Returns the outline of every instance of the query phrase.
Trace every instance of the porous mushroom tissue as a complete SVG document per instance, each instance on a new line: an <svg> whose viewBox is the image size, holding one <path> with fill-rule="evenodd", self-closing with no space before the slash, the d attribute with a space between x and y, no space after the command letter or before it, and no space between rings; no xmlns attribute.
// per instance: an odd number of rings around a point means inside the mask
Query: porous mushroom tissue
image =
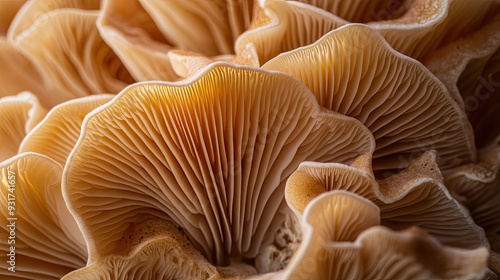
<svg viewBox="0 0 500 280"><path fill-rule="evenodd" d="M255 280L436 279L500 279L500 0L105 0L0 0L0 279L251 279Z"/></svg>

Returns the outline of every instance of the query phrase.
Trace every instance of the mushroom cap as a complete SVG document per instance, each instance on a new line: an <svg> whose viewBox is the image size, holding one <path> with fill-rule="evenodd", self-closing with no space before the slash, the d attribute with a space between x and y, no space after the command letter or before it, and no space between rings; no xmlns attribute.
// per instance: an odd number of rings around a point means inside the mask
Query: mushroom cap
<svg viewBox="0 0 500 280"><path fill-rule="evenodd" d="M364 154L354 161L357 167L334 163L303 162L296 171L292 174L287 182L285 197L291 209L299 216L312 199L322 193L337 190L345 190L364 197L377 204L381 212L382 224L394 230L400 230L415 226L425 230L446 245L464 248L476 248L481 246L490 247L484 232L474 221L466 209L453 198L444 185L436 161L436 155L432 152L428 152L414 159L406 169L385 179L376 181L370 169L371 158Z"/></svg>
<svg viewBox="0 0 500 280"><path fill-rule="evenodd" d="M258 0L237 0L195 1L159 0L140 1L144 8L152 17L164 36L174 46L180 49L197 52L209 56L234 53L233 46L234 42L239 35L250 27L251 22L255 8Z"/></svg>
<svg viewBox="0 0 500 280"><path fill-rule="evenodd" d="M264 63L280 53L292 50L312 43L328 32L342 25L359 22L364 23L380 32L397 51L419 60L423 59L434 50L458 38L479 28L482 24L490 19L498 12L500 5L495 1L480 2L476 1L424 0L382 1L312 1L308 0L292 1L266 0L259 2L265 12L267 19L259 20L260 24L256 28L243 33L237 41L236 47L238 51L238 42L250 43L254 42L261 62Z"/></svg>
<svg viewBox="0 0 500 280"><path fill-rule="evenodd" d="M21 7L26 1L27 0L18 0L14 1L0 1L0 37L5 37L13 19Z"/></svg>
<svg viewBox="0 0 500 280"><path fill-rule="evenodd" d="M374 143L370 132L356 120L333 112L321 110L310 91L301 83L287 75L248 67L239 67L218 63L210 66L191 78L179 83L140 83L130 86L111 102L88 115L84 121L80 138L68 159L63 178L65 193L72 211L78 218L90 247L90 262L113 253L116 247L116 242L129 223L137 223L151 216L162 219L171 219L187 232L207 258L218 264L227 264L229 255L234 254L252 258L267 241L266 237L276 230L284 219L287 210L283 197L285 180L303 160L349 162L358 154L372 151Z"/></svg>
<svg viewBox="0 0 500 280"><path fill-rule="evenodd" d="M486 248L467 250L444 246L423 231L414 227L399 233L377 225L380 219L378 207L368 200L353 193L345 191L331 191L314 198L306 208L302 217L303 240L298 250L284 271L276 275L275 279L438 279L466 279L481 277L486 271L488 252Z"/></svg>
<svg viewBox="0 0 500 280"><path fill-rule="evenodd" d="M481 148L492 141L500 133L500 129L497 124L500 100L499 85L498 80L500 69L498 65L500 58L500 18L500 12L482 28L439 49L427 57L424 62L425 66L431 70L446 86L456 101L463 109L474 128L476 147Z"/></svg>
<svg viewBox="0 0 500 280"><path fill-rule="evenodd" d="M209 263L194 247L185 234L181 231L173 224L169 222L153 220L148 220L136 226L127 233L128 242L137 243L137 247L129 254L125 256L121 255L116 255L108 256L86 267L79 269L68 274L62 278L63 280L78 279L185 279L213 279L220 278L216 268Z"/></svg>
<svg viewBox="0 0 500 280"><path fill-rule="evenodd" d="M13 20L7 35L10 40L14 40L25 31L31 27L46 14L56 10L63 9L95 10L99 10L100 6L100 0L73 0L69 1L65 0L52 0L48 1L42 0L32 0L28 1L15 1L18 2L26 2L18 12ZM4 2L16 2L14 1L1 1Z"/></svg>
<svg viewBox="0 0 500 280"><path fill-rule="evenodd" d="M18 94L23 91L29 91L37 94L41 94L45 92L43 77L42 72L33 62L30 58L26 56L23 52L12 43L4 38L0 38L0 66L0 84L2 85L0 88L0 97Z"/></svg>
<svg viewBox="0 0 500 280"><path fill-rule="evenodd" d="M152 80L162 80L173 81L179 78L172 69L167 56L168 51L172 48L171 44L167 42L151 17L142 6L141 1L131 0L104 0L101 15L97 22L97 26L102 37L121 59L135 80L139 81Z"/></svg>
<svg viewBox="0 0 500 280"><path fill-rule="evenodd" d="M40 106L36 97L32 94L28 92L23 92L13 96L9 96L0 98L0 119L2 120L0 123L0 162L9 158L17 154L21 143L24 138L43 117L47 111L44 108Z"/></svg>
<svg viewBox="0 0 500 280"><path fill-rule="evenodd" d="M62 173L62 166L45 156L34 153L23 153L0 163L1 181L1 219L3 225L13 225L13 227L2 226L2 240L0 240L0 250L3 256L10 254L13 246L15 253L15 274L6 269L11 265L5 261L1 262L0 276L9 279L58 279L72 270L85 266L87 257L86 248L83 237L74 219L69 212L62 195L60 182ZM8 240L15 240L15 243L8 244Z"/></svg>
<svg viewBox="0 0 500 280"><path fill-rule="evenodd" d="M473 133L465 115L447 91L445 86L420 63L393 50L378 32L364 25L354 24L341 27L329 33L315 43L280 55L266 63L262 68L272 70L277 70L290 74L303 82L312 90L321 106L326 108L357 119L370 129L376 139L377 145L374 155L374 169L400 169L405 167L412 154L418 154L431 149L437 150L440 158L440 168L447 168L476 160Z"/></svg>
<svg viewBox="0 0 500 280"><path fill-rule="evenodd" d="M42 121L25 136L19 148L19 152L34 152L45 155L62 165L64 165L69 154L78 140L82 123L86 115L93 110L111 100L115 96L111 94L100 94L74 99L60 104L51 109Z"/></svg>
<svg viewBox="0 0 500 280"><path fill-rule="evenodd" d="M62 102L78 97L99 93L116 93L133 81L129 74L118 58L102 39L96 27L96 20L98 16L98 12L61 9L47 13L42 17L26 32L16 38L15 43L33 62L41 71L47 88L43 95L39 94L40 102L49 109ZM76 27L80 32L74 32Z"/></svg>
<svg viewBox="0 0 500 280"><path fill-rule="evenodd" d="M478 225L484 228L487 237L490 242L493 251L500 253L500 206L498 202L500 198L500 136L497 139L479 151L479 159L478 163L465 165L452 169L443 172L445 183L451 194L455 196L470 212L470 214Z"/></svg>

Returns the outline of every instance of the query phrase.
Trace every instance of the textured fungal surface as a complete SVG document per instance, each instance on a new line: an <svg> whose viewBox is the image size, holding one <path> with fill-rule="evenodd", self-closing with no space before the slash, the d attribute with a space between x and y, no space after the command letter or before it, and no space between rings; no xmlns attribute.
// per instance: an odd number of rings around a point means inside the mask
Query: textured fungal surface
<svg viewBox="0 0 500 280"><path fill-rule="evenodd" d="M0 0L0 231L0 279L340 279L500 279L500 1L494 0L28 0Z"/></svg>

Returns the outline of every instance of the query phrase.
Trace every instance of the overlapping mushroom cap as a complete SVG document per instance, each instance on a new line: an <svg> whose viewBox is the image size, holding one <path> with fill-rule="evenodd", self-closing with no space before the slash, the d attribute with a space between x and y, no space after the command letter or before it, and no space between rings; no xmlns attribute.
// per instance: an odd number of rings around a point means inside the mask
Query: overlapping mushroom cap
<svg viewBox="0 0 500 280"><path fill-rule="evenodd" d="M23 92L17 95L0 98L0 119L2 120L0 123L0 162L9 158L17 154L21 143L24 138L36 125L45 115L46 111L38 102L37 97L28 92Z"/></svg>
<svg viewBox="0 0 500 280"><path fill-rule="evenodd" d="M0 276L4 279L59 279L69 272L85 266L87 258L86 247L83 237L74 219L69 212L63 199L60 182L62 173L62 166L47 157L33 153L24 153L4 161L0 165L2 191L0 203L1 218L3 226L1 227L2 237L0 241L0 251L3 256L10 254L7 261L2 261L0 265ZM13 265L15 272L7 269Z"/></svg>
<svg viewBox="0 0 500 280"><path fill-rule="evenodd" d="M417 228L413 228L400 232L394 232L384 227L378 226L380 219L378 207L370 201L353 193L345 191L331 191L314 198L307 206L301 219L303 236L301 245L284 271L261 278L266 279L461 279L480 278L485 272L488 254L485 248L466 250L443 246L423 231Z"/></svg>
<svg viewBox="0 0 500 280"><path fill-rule="evenodd" d="M214 64L184 83L168 84L148 83L131 86L122 92L119 98L89 115L84 123L82 135L68 160L64 176L65 193L73 213L78 217L89 244L91 262L116 252L119 238L126 233L126 228L151 217L170 219L184 228L207 258L219 264L227 264L232 254L253 258L266 241L265 237L272 234L282 222L287 211L283 196L285 180L303 160L350 162L357 154L373 150L373 138L367 129L354 119L332 112L322 111L307 88L289 76L251 68L240 68L223 64Z"/></svg>
<svg viewBox="0 0 500 280"><path fill-rule="evenodd" d="M406 55L419 59L423 58L437 48L475 30L494 16L499 10L500 5L494 1L479 2L475 1L422 0L412 1L343 1L339 0L329 1L310 1L306 0L296 1L267 0L259 2L268 18L254 30L250 30L241 35L235 46L237 50L249 43L253 43L262 64L280 53L313 43L326 33L340 26L350 23L364 23L380 32L396 50Z"/></svg>
<svg viewBox="0 0 500 280"><path fill-rule="evenodd" d="M355 118L369 128L378 143L374 154L375 162L374 169L403 169L410 156L431 149L437 150L441 160L441 167L445 168L475 161L476 157L473 134L465 115L447 91L445 86L418 62L394 51L377 32L363 25L349 25L331 32L314 44L282 54L266 63L262 68L281 71L295 76L311 89L321 106Z"/></svg>
<svg viewBox="0 0 500 280"><path fill-rule="evenodd" d="M86 115L93 110L111 100L115 96L111 94L102 94L100 95L95 95L74 99L58 105L51 109L42 121L25 136L22 142L19 146L19 152L34 152L45 155L62 165L64 165L69 154L75 145L79 137L82 123Z"/></svg>

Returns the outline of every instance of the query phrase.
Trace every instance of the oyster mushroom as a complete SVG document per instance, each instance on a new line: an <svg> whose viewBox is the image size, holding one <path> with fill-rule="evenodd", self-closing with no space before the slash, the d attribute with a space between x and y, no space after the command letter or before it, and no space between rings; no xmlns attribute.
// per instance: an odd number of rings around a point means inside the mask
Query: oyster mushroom
<svg viewBox="0 0 500 280"><path fill-rule="evenodd" d="M298 217L314 197L328 191L343 190L358 194L374 202L381 209L382 224L396 230L400 230L415 226L422 228L446 245L465 248L475 248L483 246L490 248L483 229L476 225L466 209L453 198L443 184L443 179L435 161L435 153L428 152L413 160L408 168L385 179L376 181L370 167L371 158L367 155L359 156L351 166L335 163L323 163L305 162L292 174L287 182L285 197L289 205Z"/></svg>
<svg viewBox="0 0 500 280"><path fill-rule="evenodd" d="M91 265L72 272L62 278L63 280L78 279L170 279L219 279L220 276L216 268L209 263L194 247L187 238L186 235L170 222L153 220L148 220L130 230L127 234L127 241L123 242L122 246L139 245L130 254L125 256L117 255L108 256Z"/></svg>
<svg viewBox="0 0 500 280"><path fill-rule="evenodd" d="M43 94L37 94L41 104L49 109L62 102L75 98L98 93L116 93L133 81L129 74L118 58L102 39L95 25L98 12L62 9L51 12L40 18L34 26L15 39L15 43L38 68L43 76L46 90ZM76 27L80 32L73 32Z"/></svg>
<svg viewBox="0 0 500 280"><path fill-rule="evenodd" d="M446 168L476 161L473 133L465 115L447 91L445 86L420 63L393 50L379 33L364 25L354 24L344 26L329 33L312 45L281 54L263 65L264 69L277 70L291 75L299 79L311 89L321 106L326 108L357 119L370 129L376 139L377 145L374 155L374 168L378 170L383 169L400 169L406 166L410 156L432 149L436 149L440 158L440 168Z"/></svg>
<svg viewBox="0 0 500 280"><path fill-rule="evenodd" d="M27 0L19 0L15 1L0 1L0 36L1 36L5 37L10 26L12 21L21 7L26 1Z"/></svg>
<svg viewBox="0 0 500 280"><path fill-rule="evenodd" d="M77 216L89 244L90 263L117 252L119 239L129 226L153 217L166 220L172 220L186 231L197 247L212 262L221 265L228 265L231 255L253 258L285 218L287 210L283 196L286 179L303 160L350 162L357 154L373 150L373 138L367 129L354 119L332 112L321 110L310 91L298 81L286 75L257 69L231 66L224 64L214 64L182 83L141 83L128 87L117 99L87 116L80 137L65 166L64 189L71 211Z"/></svg>
<svg viewBox="0 0 500 280"><path fill-rule="evenodd" d="M396 50L404 54L420 60L437 48L479 28L483 23L490 19L499 11L500 5L494 1L479 2L475 1L421 0L415 1L311 1L303 0L298 3L294 1L267 0L259 2L269 18L265 23L255 29L242 34L238 41L246 44L254 42L260 61L264 63L280 53L313 43L322 36L338 26L350 23L362 22L379 31ZM305 29L313 31L297 35L296 31ZM272 33L275 37L268 37ZM284 9L290 12L283 13Z"/></svg>
<svg viewBox="0 0 500 280"><path fill-rule="evenodd" d="M61 9L95 10L99 10L100 4L100 0L73 0L69 1L63 0L53 0L49 1L41 0L32 0L28 1L1 1L4 2L26 2L19 11L13 20L11 26L8 31L8 37L10 40L14 40L22 33L28 29L44 16L46 14Z"/></svg>
<svg viewBox="0 0 500 280"><path fill-rule="evenodd" d="M93 110L111 100L115 96L111 94L102 94L98 95L94 95L71 100L60 104L51 109L42 121L25 136L19 147L19 152L34 152L45 155L62 165L64 165L69 154L76 143L80 134L81 125L86 115Z"/></svg>
<svg viewBox="0 0 500 280"><path fill-rule="evenodd" d="M54 161L44 156L33 153L23 153L0 163L1 181L2 190L0 196L2 225L10 225L1 227L2 237L0 241L0 251L4 257L9 254L14 257L0 263L0 276L4 279L59 279L69 272L85 266L87 257L86 248L83 237L74 219L69 212L63 199L60 182L62 171L62 167Z"/></svg>
<svg viewBox="0 0 500 280"><path fill-rule="evenodd" d="M2 120L0 123L0 162L9 158L17 154L21 143L24 138L43 117L47 111L44 108L40 106L36 97L32 94L28 92L22 92L17 95L0 98L0 119Z"/></svg>
<svg viewBox="0 0 500 280"><path fill-rule="evenodd" d="M394 232L384 227L378 226L380 220L378 207L370 201L353 193L344 191L331 191L315 198L307 206L301 219L303 238L301 245L284 271L277 273L266 279L452 279L461 279L480 278L486 271L488 252L484 247L472 250L459 249L442 245L423 231L417 228L413 228L400 232Z"/></svg>

